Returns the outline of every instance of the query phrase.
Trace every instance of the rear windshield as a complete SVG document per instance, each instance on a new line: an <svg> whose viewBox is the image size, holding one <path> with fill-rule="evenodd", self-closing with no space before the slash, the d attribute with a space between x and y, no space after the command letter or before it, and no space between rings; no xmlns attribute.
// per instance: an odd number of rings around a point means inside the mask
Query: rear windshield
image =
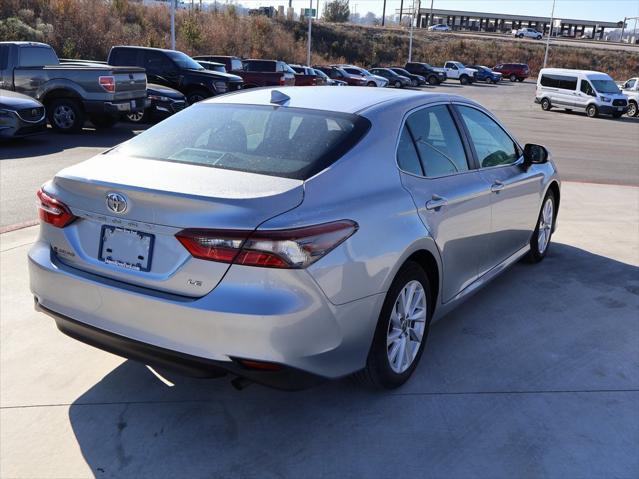
<svg viewBox="0 0 639 479"><path fill-rule="evenodd" d="M191 164L303 180L307 179L336 161L358 142L369 129L370 122L361 116L324 111L272 106L209 104L197 104L165 120L114 150L126 155L157 160Z"/></svg>

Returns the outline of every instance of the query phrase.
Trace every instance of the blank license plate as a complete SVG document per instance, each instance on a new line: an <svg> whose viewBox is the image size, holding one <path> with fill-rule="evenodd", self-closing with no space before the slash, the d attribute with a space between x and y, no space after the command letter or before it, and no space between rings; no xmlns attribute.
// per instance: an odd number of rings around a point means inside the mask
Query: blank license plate
<svg viewBox="0 0 639 479"><path fill-rule="evenodd" d="M118 227L103 225L101 230L99 258L103 262L127 269L137 271L150 271L154 240L154 235Z"/></svg>

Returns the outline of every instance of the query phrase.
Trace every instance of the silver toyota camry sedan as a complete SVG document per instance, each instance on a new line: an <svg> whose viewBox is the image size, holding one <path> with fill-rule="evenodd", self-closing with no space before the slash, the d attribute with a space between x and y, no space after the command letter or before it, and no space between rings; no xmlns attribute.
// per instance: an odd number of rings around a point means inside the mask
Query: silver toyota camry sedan
<svg viewBox="0 0 639 479"><path fill-rule="evenodd" d="M423 354L430 325L517 260L541 261L547 253L560 201L560 180L545 147L529 143L522 147L491 113L473 101L447 94L362 88L295 87L254 90L226 95L198 103L115 148L61 171L37 192L41 234L29 254L30 282L37 309L53 317L63 333L99 348L160 368L208 377L229 373L239 384L252 381L280 388L303 388L318 381L357 373L362 380L384 388L398 387L411 376Z"/></svg>

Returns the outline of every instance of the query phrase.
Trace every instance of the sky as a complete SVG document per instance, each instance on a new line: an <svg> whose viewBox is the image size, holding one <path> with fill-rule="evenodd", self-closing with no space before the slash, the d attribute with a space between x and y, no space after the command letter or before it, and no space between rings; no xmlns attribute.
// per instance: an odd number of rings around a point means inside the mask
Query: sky
<svg viewBox="0 0 639 479"><path fill-rule="evenodd" d="M639 16L639 0L556 0L555 17L589 20L612 21L619 21L626 17L634 17ZM488 12L493 13L506 13L528 15L550 16L552 5L552 0L434 0L434 8ZM363 15L370 10L380 17L382 13L383 0L350 0L351 12L355 11ZM234 3L239 3L247 7L288 5L288 0L233 0ZM400 6L400 0L387 0L386 11L387 15L394 13ZM293 0L293 6L297 12L302 8L308 8L311 0ZM312 0L315 9L318 1L320 12L326 0ZM421 0L422 8L430 8L430 0ZM404 8L411 4L413 0L404 0ZM226 0L217 0L221 3L226 3Z"/></svg>

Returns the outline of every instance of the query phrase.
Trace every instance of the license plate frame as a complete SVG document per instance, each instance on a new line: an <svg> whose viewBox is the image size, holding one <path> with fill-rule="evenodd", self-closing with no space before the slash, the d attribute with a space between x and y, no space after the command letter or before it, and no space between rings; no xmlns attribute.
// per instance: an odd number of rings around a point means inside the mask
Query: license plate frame
<svg viewBox="0 0 639 479"><path fill-rule="evenodd" d="M151 270L155 238L153 234L116 226L108 225L103 225L100 231L100 239L98 257L99 260L107 264L116 266L129 271L148 272ZM134 263L125 259L119 259L112 256L113 252L112 243L119 241L116 239L112 239L108 236L115 237L116 235L126 241L127 235L131 235L129 239L133 241L136 235L138 240L143 243L137 247L141 247L141 251L136 252L146 253L138 263Z"/></svg>

